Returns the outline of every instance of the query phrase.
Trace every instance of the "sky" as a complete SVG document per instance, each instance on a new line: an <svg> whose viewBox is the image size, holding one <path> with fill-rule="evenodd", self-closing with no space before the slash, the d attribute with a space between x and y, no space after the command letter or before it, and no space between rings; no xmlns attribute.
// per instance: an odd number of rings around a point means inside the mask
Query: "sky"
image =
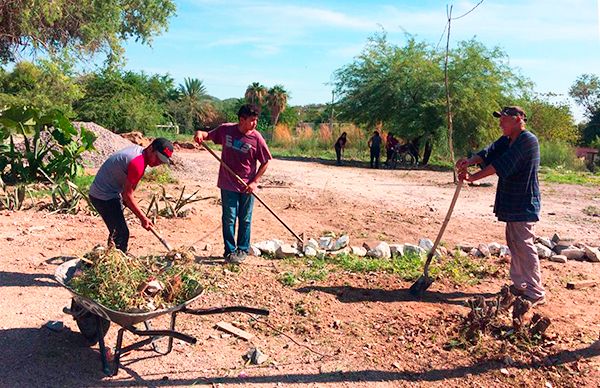
<svg viewBox="0 0 600 388"><path fill-rule="evenodd" d="M450 47L455 47L457 42L474 38L489 48L499 47L508 54L510 66L535 83L535 92L559 94L553 101L570 103L577 122L583 118L583 113L568 96L568 90L579 75L586 73L600 75L600 0L485 0L474 9L480 0L451 2L431 0L365 1L305 0L299 1L243 0L175 0L178 14L171 19L168 31L155 38L150 47L131 41L125 44L126 68L130 70L171 75L179 85L186 76L202 80L209 94L221 99L233 97L242 98L248 84L259 82L268 87L280 84L289 92L289 104L296 105L331 102L333 73L351 62L363 50L369 37L384 30L390 43L403 46L409 37L444 48L448 6L452 6L452 16L458 19L451 22Z"/></svg>

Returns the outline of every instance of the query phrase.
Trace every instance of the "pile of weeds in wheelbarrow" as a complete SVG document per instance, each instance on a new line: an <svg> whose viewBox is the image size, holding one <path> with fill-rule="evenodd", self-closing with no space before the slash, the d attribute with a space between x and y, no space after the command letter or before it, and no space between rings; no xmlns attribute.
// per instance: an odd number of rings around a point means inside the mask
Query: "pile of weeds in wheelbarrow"
<svg viewBox="0 0 600 388"><path fill-rule="evenodd" d="M203 267L195 263L193 253L189 250L175 250L170 252L165 256L154 256L136 257L128 255L117 249L111 248L98 247L84 255L82 266L74 275L69 284L75 292L99 303L106 307L117 311L128 312L147 312L176 306L200 294L207 285L202 283L210 280Z"/></svg>

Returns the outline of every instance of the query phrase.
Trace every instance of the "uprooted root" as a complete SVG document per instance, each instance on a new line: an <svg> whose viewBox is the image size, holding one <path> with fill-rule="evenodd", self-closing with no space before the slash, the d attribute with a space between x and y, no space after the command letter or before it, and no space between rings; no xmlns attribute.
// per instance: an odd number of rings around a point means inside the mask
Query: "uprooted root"
<svg viewBox="0 0 600 388"><path fill-rule="evenodd" d="M517 346L521 345L528 346L543 342L546 331L551 323L549 318L536 313L528 320L529 313L531 309L531 303L523 298L511 296L507 286L493 299L487 300L481 295L467 300L466 305L471 309L459 324L456 331L458 335L445 347L450 348L458 346L463 347L473 346L477 344L487 335L498 340L507 340L512 342ZM512 305L512 315L509 310Z"/></svg>

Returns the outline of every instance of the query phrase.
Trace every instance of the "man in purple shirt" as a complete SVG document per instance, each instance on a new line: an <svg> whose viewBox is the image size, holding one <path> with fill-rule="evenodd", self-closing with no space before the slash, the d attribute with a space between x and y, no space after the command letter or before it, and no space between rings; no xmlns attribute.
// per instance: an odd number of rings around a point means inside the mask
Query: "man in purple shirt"
<svg viewBox="0 0 600 388"><path fill-rule="evenodd" d="M251 221L254 198L251 193L257 189L258 181L267 169L268 164L272 157L265 141L261 134L256 130L258 119L258 108L251 104L245 104L238 111L238 123L225 123L209 132L199 130L195 132L194 140L199 144L208 139L222 146L221 160L238 175L247 185L242 183L222 166L220 166L217 185L221 189L222 211L222 229L224 241L224 256L227 262L239 264L246 258L250 248ZM236 220L239 220L237 241L235 237L235 230Z"/></svg>

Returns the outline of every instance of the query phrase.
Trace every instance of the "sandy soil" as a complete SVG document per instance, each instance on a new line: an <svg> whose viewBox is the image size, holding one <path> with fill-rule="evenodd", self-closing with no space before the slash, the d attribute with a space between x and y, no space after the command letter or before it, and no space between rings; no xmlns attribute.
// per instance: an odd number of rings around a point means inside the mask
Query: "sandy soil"
<svg viewBox="0 0 600 388"><path fill-rule="evenodd" d="M549 331L553 341L546 350L545 357L520 355L519 362L510 362L511 353L442 349L461 316L468 312L461 302L474 295L495 293L507 280L508 264L497 262L502 273L476 286L460 286L436 281L423 301L413 301L405 290L410 284L391 275L331 272L326 279L287 287L276 281L287 264L281 261L252 257L236 272L222 266L223 280L191 307L198 308L239 305L269 308L271 316L255 320L245 314L197 316L179 314L176 329L199 339L194 346L176 340L172 354L158 356L147 347L124 356L118 376L106 377L102 371L97 346L87 348L73 320L61 310L70 304L70 294L53 280L54 269L68 256L80 255L106 240L106 231L101 219L84 214L62 215L31 209L21 212L0 212L0 360L0 386L186 386L195 384L281 386L303 383L312 386L546 386L598 386L600 382L600 350L591 346L600 333L599 287L567 291L566 281L585 279L600 281L599 264L574 261L560 264L543 261L542 269L549 302L538 310L553 320ZM352 246L375 240L415 244L421 236L435 239L455 188L451 173L425 170L372 170L360 165L337 167L331 161L274 160L264 179L260 197L297 232L316 237L327 231L349 233ZM175 171L180 183L166 187L175 196L183 186L212 198L196 203L189 218L173 220L159 219L156 225L172 245L193 245L201 249L199 261L221 267L220 209L215 185L217 164L207 152L181 150ZM539 236L556 234L595 246L600 245L600 218L587 216L581 210L588 206L600 206L599 188L542 183L543 203L542 218L536 227ZM496 181L489 178L492 187L464 187L442 242L450 248L459 243L504 243L503 226L491 214ZM257 202L253 225L253 242L276 237L294 243L294 237ZM159 242L132 220L130 247L132 254L141 255L164 251ZM255 336L249 343L214 329L219 320L236 323ZM259 366L247 365L241 356L254 346L269 356L269 361ZM64 329L56 333L42 326L51 319L64 322ZM107 346L114 346L118 328L114 323L106 336ZM142 184L136 195L147 199L156 187ZM152 326L167 328L166 318L155 319ZM139 338L126 332L125 344Z"/></svg>

